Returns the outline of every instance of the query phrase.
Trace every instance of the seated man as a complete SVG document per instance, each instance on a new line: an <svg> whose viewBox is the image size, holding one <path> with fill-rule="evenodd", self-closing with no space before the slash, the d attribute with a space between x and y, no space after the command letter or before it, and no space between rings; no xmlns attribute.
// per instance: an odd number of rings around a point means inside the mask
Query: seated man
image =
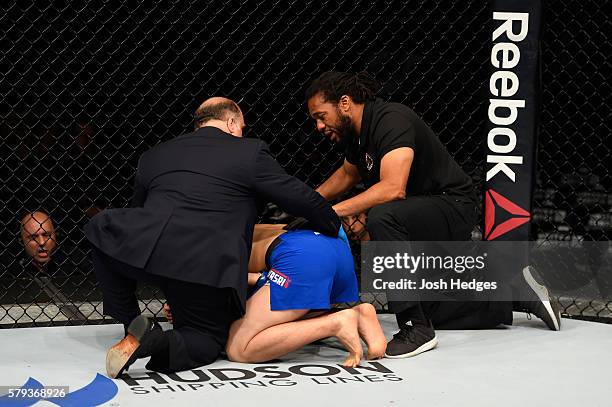
<svg viewBox="0 0 612 407"><path fill-rule="evenodd" d="M353 308L331 313L315 314L310 312L328 310L336 303L358 301L358 290L352 256L346 238L331 238L309 230L284 231L281 225L255 225L252 250L249 265L249 283L256 283L247 302L245 316L234 322L230 329L226 352L229 359L236 362L257 363L280 357L317 340L329 337L336 337L350 353L343 365L350 367L358 366L362 356L361 335L368 347L368 359L375 359L384 356L386 341L372 304L361 304ZM166 316L172 322L171 310L165 305ZM262 274L257 272L266 269Z"/></svg>
<svg viewBox="0 0 612 407"><path fill-rule="evenodd" d="M424 313L436 329L486 329L495 327L503 324L512 325L512 311L524 312L535 315L545 323L550 330L560 331L560 319L558 307L552 300L547 287L538 283L532 273L532 267L526 267L522 272L521 277L511 282L512 297L518 299L512 302L492 301L425 301L421 303ZM343 226L349 238L355 241L370 241L370 235L366 227L367 223L367 215L363 212L356 215L342 217Z"/></svg>
<svg viewBox="0 0 612 407"><path fill-rule="evenodd" d="M90 265L86 262L86 258L78 256L78 250L62 250L58 246L56 228L49 214L41 209L25 212L20 222L20 233L25 255L22 259L12 265L9 272L5 278L0 279L0 301L15 303L26 303L37 302L44 303L50 301L56 304L63 315L71 319L85 320L86 318L72 302L79 291L80 285L85 283L85 274ZM66 290L73 293L70 300L64 293Z"/></svg>
<svg viewBox="0 0 612 407"><path fill-rule="evenodd" d="M49 214L41 210L36 211L28 212L21 218L21 237L25 251L28 256L28 261L36 271L46 273L50 263L54 269L57 264L51 262L57 243L57 239L54 225Z"/></svg>

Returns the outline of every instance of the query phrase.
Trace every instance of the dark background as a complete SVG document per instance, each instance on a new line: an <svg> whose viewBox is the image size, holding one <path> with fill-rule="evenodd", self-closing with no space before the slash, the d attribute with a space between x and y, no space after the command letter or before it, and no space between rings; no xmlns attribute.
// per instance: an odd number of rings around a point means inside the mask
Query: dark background
<svg viewBox="0 0 612 407"><path fill-rule="evenodd" d="M16 295L14 279L28 280L18 267L24 251L18 239L19 220L24 210L41 207L50 212L58 230L58 243L63 254L64 279L58 279L60 286L82 285L70 290L78 301L99 299L94 283L83 265L88 249L84 246L82 228L87 219L84 210L90 207L127 207L138 156L151 146L190 130L193 110L206 98L218 94L237 100L245 112L250 134L265 140L285 169L315 187L338 165L341 156L324 137L317 134L307 116L302 92L310 80L325 70L369 70L383 85L380 96L409 105L426 120L481 190L484 158L483 148L490 52L491 12L486 1L421 2L405 1L316 1L178 2L132 5L117 1L88 1L77 6L68 2L3 3L0 14L1 62L0 67L1 167L0 279L13 288L4 290L0 304L31 302L44 296L25 280ZM611 85L604 73L610 71L610 2L545 0L543 4L541 131L538 146L538 175L532 238L547 242L576 239L609 240L611 222L611 163L609 142Z"/></svg>

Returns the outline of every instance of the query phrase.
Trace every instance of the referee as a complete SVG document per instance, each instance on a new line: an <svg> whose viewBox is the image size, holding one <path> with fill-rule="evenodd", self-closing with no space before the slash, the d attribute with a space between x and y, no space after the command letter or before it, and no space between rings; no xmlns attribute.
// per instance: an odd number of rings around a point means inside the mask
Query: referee
<svg viewBox="0 0 612 407"><path fill-rule="evenodd" d="M347 217L368 211L367 226L372 241L446 241L469 240L476 221L476 199L471 179L460 167L433 132L414 111L401 104L387 102L375 97L379 85L366 73L325 72L311 83L305 92L310 116L315 120L317 130L345 149L345 161L316 191L329 200L336 198L360 182L364 183L365 191L349 199L339 202L333 208L340 217ZM431 349L438 344L432 323L451 326L455 328L484 328L512 322L512 305L505 303L474 303L461 304L421 303L413 301L389 301L389 308L396 316L400 330L388 344L386 353L388 357L410 357ZM463 327L456 327L453 321L464 320Z"/></svg>

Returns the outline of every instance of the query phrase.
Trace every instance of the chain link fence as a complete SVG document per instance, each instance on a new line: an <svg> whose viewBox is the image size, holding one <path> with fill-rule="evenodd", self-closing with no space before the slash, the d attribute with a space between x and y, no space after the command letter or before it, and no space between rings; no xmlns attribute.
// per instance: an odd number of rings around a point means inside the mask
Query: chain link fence
<svg viewBox="0 0 612 407"><path fill-rule="evenodd" d="M252 135L264 139L285 169L314 187L323 181L340 162L343 155L315 131L307 116L302 92L309 81L325 70L370 71L383 85L381 96L411 106L435 131L462 167L472 176L479 191L482 185L485 104L490 48L490 9L486 0L444 2L304 2L290 1L141 3L135 4L88 1L79 6L65 2L7 3L0 6L0 35L2 42L0 89L0 140L2 159L0 269L0 327L96 323L105 321L82 230L89 217L103 208L128 206L137 157L152 146L190 130L193 111L203 99L222 94L240 102ZM610 86L603 76L609 68L610 43L604 34L610 30L606 3L573 1L544 3L542 122L538 158L539 173L534 216L534 238L552 242L578 238L608 240L610 232L610 152L605 140L610 130ZM583 297L559 298L567 314L604 319L610 317L611 305L587 288ZM142 308L158 316L163 299L157 290L143 285L139 294ZM283 216L271 206L261 220L280 222ZM349 219L355 236L363 234L362 219ZM385 310L385 298L362 298ZM46 226L28 230L27 222Z"/></svg>
<svg viewBox="0 0 612 407"><path fill-rule="evenodd" d="M535 239L552 247L569 246L574 242L609 241L612 233L612 159L610 146L611 118L610 107L612 88L605 74L611 68L608 56L612 49L608 35L612 28L609 2L592 2L562 1L558 2L545 2L544 27L542 42L542 100L541 127L538 146L538 175L535 197L533 230ZM567 315L610 322L612 317L612 293L610 279L612 274L610 249L608 245L589 245L599 248L590 254L589 264L576 268L559 267L557 281L551 281L552 289L565 293L557 298Z"/></svg>

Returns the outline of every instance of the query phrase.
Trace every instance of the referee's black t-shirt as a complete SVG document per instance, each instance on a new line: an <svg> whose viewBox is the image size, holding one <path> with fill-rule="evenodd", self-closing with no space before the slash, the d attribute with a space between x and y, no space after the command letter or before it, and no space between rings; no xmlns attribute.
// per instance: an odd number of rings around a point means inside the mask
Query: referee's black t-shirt
<svg viewBox="0 0 612 407"><path fill-rule="evenodd" d="M430 128L410 108L398 103L388 103L378 98L365 103L360 138L351 141L346 151L346 158L348 162L357 166L365 186L368 188L380 181L380 164L384 155L393 150L402 147L411 147L414 151L414 158L408 179L406 192L407 196L444 194L474 198L473 184L469 176L462 170Z"/></svg>

